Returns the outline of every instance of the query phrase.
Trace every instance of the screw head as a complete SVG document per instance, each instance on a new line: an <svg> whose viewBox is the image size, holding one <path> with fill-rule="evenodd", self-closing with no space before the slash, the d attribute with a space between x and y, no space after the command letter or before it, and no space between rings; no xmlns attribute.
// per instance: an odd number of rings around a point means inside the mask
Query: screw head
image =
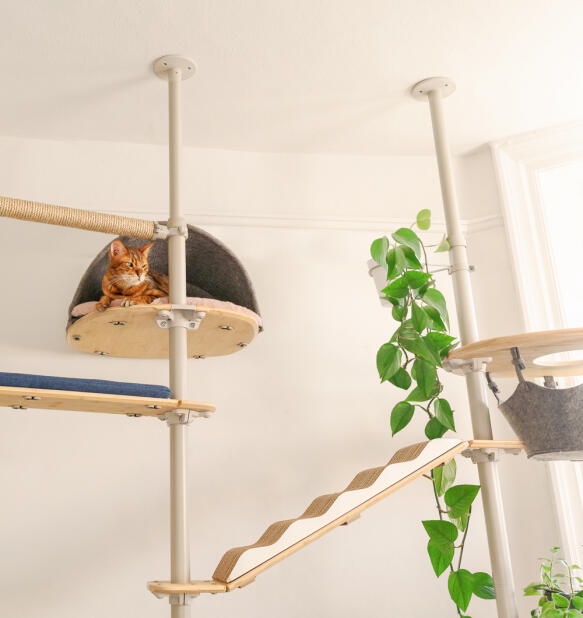
<svg viewBox="0 0 583 618"><path fill-rule="evenodd" d="M167 321L163 320L161 321L160 322L160 327L164 328L167 327Z"/></svg>
<svg viewBox="0 0 583 618"><path fill-rule="evenodd" d="M14 405L13 404L12 409L19 410L25 410L28 409L24 406L20 405Z"/></svg>
<svg viewBox="0 0 583 618"><path fill-rule="evenodd" d="M75 341L80 341L81 337L80 335L75 335L71 338Z"/></svg>
<svg viewBox="0 0 583 618"><path fill-rule="evenodd" d="M139 413L127 413L126 415L129 417L134 418L140 417L143 415Z"/></svg>
<svg viewBox="0 0 583 618"><path fill-rule="evenodd" d="M193 358L196 359L204 359L205 357L205 355L193 355Z"/></svg>
<svg viewBox="0 0 583 618"><path fill-rule="evenodd" d="M161 406L157 405L146 405L146 407L153 410L157 410L161 409Z"/></svg>
<svg viewBox="0 0 583 618"><path fill-rule="evenodd" d="M240 342L239 344L238 342L238 346L242 348L246 347L248 344L244 342Z"/></svg>
<svg viewBox="0 0 583 618"><path fill-rule="evenodd" d="M222 330L229 331L233 330L233 327L228 325L223 325L218 327Z"/></svg>
<svg viewBox="0 0 583 618"><path fill-rule="evenodd" d="M22 398L28 401L36 401L41 400L41 398L37 396L25 396Z"/></svg>
<svg viewBox="0 0 583 618"><path fill-rule="evenodd" d="M112 321L111 324L115 326L125 326L126 324L126 322L124 321Z"/></svg>
<svg viewBox="0 0 583 618"><path fill-rule="evenodd" d="M191 329L195 329L196 327L196 322L191 322L190 321L189 326Z"/></svg>

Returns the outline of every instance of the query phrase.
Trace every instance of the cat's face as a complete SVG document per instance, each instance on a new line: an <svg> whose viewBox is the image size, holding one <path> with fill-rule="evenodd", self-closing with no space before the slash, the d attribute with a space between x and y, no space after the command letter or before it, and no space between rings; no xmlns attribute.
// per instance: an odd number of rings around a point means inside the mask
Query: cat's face
<svg viewBox="0 0 583 618"><path fill-rule="evenodd" d="M136 285L144 281L147 275L149 269L148 260L148 254L153 242L138 248L127 247L119 240L114 240L111 245L110 250L110 262L109 273L112 278L121 283L122 282L128 285Z"/></svg>

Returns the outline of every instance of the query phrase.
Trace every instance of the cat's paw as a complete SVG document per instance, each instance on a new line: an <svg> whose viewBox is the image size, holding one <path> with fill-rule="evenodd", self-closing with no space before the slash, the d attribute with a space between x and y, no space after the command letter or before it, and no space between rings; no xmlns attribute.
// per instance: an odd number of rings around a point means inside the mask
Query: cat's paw
<svg viewBox="0 0 583 618"><path fill-rule="evenodd" d="M130 299L124 299L121 304L123 308L124 307L128 307L132 306L136 304L134 300Z"/></svg>
<svg viewBox="0 0 583 618"><path fill-rule="evenodd" d="M109 304L105 304L101 302L98 302L96 306L96 310L100 312L104 312L105 310L109 308L110 305Z"/></svg>

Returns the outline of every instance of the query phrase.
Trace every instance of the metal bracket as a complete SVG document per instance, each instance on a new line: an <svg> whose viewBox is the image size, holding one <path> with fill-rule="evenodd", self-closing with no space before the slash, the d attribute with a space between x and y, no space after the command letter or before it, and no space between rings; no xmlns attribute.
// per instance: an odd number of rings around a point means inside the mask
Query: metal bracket
<svg viewBox="0 0 583 618"><path fill-rule="evenodd" d="M508 449L491 447L493 448L467 449L462 451L461 455L470 459L476 464L481 463L498 461L501 453L506 454L517 455L521 452L521 448L511 449L513 448Z"/></svg>
<svg viewBox="0 0 583 618"><path fill-rule="evenodd" d="M185 606L189 605L190 600L195 598L200 595L197 593L190 594L182 593L180 594L172 594L168 595L168 600L171 605L180 605ZM161 598L165 595L161 595L157 598Z"/></svg>
<svg viewBox="0 0 583 618"><path fill-rule="evenodd" d="M161 310L157 315L155 319L157 326L164 329L180 327L190 330L195 330L199 327L201 320L205 317L206 313L197 311L195 306L189 305L171 305L170 310Z"/></svg>
<svg viewBox="0 0 583 618"><path fill-rule="evenodd" d="M187 224L182 224L178 226L172 227L168 227L165 223L159 222L154 222L154 233L152 239L156 240L161 239L166 239L172 236L183 236L184 238L188 238L189 232Z"/></svg>
<svg viewBox="0 0 583 618"><path fill-rule="evenodd" d="M201 418L210 418L211 413L207 411L183 410L172 410L156 416L160 421L165 421L168 425L183 424L187 425L191 423L196 419Z"/></svg>
<svg viewBox="0 0 583 618"><path fill-rule="evenodd" d="M470 373L485 371L488 363L492 361L492 357L482 357L484 358L462 359L452 359L443 361L442 366L446 371L459 375L466 375Z"/></svg>

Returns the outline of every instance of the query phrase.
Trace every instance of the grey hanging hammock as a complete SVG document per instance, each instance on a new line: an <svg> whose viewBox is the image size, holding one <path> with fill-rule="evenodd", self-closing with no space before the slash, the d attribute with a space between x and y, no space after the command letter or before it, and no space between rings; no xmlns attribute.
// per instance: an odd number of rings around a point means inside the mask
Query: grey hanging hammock
<svg viewBox="0 0 583 618"><path fill-rule="evenodd" d="M524 442L528 457L543 460L567 460L576 461L583 460L583 384L569 388L558 389L553 378L549 376L545 377L545 386L524 379L522 372L525 366L517 347L511 349L512 356L519 383L514 392L506 401L500 402L498 398L498 389L488 376L488 383L499 402L499 407L519 439Z"/></svg>

